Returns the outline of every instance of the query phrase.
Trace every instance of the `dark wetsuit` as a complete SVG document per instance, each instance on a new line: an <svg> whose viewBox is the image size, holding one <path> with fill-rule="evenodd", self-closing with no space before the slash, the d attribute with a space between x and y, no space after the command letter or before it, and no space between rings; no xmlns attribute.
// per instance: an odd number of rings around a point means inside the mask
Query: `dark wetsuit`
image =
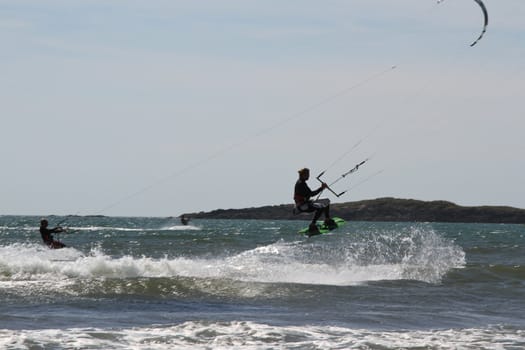
<svg viewBox="0 0 525 350"><path fill-rule="evenodd" d="M48 229L47 227L40 226L40 230L41 236L43 240L46 245L53 249L66 247L66 245L59 241L55 240L54 239L52 233L57 233L63 231L58 227L56 227L52 229Z"/></svg>
<svg viewBox="0 0 525 350"><path fill-rule="evenodd" d="M299 179L295 184L294 193L294 199L296 206L300 211L304 211L309 212L315 211L315 207L314 209L310 210L307 209L312 209L304 206L306 204L312 203L310 200L311 197L319 194L322 190L322 188L312 191L304 180Z"/></svg>
<svg viewBox="0 0 525 350"><path fill-rule="evenodd" d="M316 212L311 223L315 223L324 212L326 218L329 218L329 200L327 199L316 201L312 201L310 198L320 193L324 189L321 187L313 192L304 180L299 179L295 184L294 195L294 200L296 205L296 209L300 212Z"/></svg>
<svg viewBox="0 0 525 350"><path fill-rule="evenodd" d="M190 220L190 219L187 218L183 215L180 219L181 223L184 225L188 225L188 224Z"/></svg>

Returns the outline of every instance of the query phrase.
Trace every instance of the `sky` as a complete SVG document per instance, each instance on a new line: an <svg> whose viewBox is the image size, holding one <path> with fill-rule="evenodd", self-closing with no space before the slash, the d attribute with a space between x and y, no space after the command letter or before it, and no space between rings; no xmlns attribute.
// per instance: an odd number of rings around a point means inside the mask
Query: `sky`
<svg viewBox="0 0 525 350"><path fill-rule="evenodd" d="M291 203L298 169L309 166L313 175L308 184L315 189L319 184L314 175L326 170L323 180L332 183L362 160L369 159L359 170L333 185L335 191L350 190L339 198L326 194L334 203L386 197L452 201L460 205L502 205L525 208L525 106L525 2L521 0L483 0L489 12L489 26L482 40L470 47L482 30L483 13L473 0L367 0L210 0L190 1L76 0L0 0L0 127L0 215L49 215L176 216L184 213Z"/></svg>

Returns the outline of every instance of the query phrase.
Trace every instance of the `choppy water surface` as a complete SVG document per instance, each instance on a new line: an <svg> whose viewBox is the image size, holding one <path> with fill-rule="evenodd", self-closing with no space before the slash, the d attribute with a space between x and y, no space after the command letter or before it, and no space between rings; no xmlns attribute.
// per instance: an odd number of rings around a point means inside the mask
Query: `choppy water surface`
<svg viewBox="0 0 525 350"><path fill-rule="evenodd" d="M280 348L291 349L522 349L525 344L525 225L375 223L351 223L329 235L306 238L295 233L307 223L290 221L196 220L182 227L176 220L160 218L50 217L50 225L62 222L76 232L58 237L69 247L53 251L41 244L38 229L39 217L3 216L0 221L0 346L7 349L122 349L137 348L160 349Z"/></svg>

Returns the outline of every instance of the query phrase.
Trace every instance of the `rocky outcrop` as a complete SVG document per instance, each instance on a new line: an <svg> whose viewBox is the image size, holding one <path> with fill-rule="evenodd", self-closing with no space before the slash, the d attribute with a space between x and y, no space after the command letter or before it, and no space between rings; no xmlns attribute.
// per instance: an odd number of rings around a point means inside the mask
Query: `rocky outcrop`
<svg viewBox="0 0 525 350"><path fill-rule="evenodd" d="M525 223L525 210L506 206L460 206L448 201L423 201L411 199L383 198L342 203L335 203L331 205L331 212L333 216L338 216L347 220L362 221L444 222L483 223ZM256 207L241 209L219 209L208 212L190 213L184 214L193 218L222 219L255 219L278 220L309 220L311 214L293 215L293 207L290 203L280 205Z"/></svg>

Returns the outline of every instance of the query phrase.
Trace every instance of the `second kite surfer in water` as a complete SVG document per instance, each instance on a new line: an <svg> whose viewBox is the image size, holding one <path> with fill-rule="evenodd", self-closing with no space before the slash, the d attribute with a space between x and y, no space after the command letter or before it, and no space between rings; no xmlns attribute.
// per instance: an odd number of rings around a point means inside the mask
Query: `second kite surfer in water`
<svg viewBox="0 0 525 350"><path fill-rule="evenodd" d="M39 230L41 234L41 236L44 242L48 247L52 249L56 249L66 247L66 245L59 241L54 239L53 235L51 234L55 233L59 233L64 232L63 228L59 226L55 227L56 228L50 229L48 227L48 222L45 218L40 221L40 228Z"/></svg>

